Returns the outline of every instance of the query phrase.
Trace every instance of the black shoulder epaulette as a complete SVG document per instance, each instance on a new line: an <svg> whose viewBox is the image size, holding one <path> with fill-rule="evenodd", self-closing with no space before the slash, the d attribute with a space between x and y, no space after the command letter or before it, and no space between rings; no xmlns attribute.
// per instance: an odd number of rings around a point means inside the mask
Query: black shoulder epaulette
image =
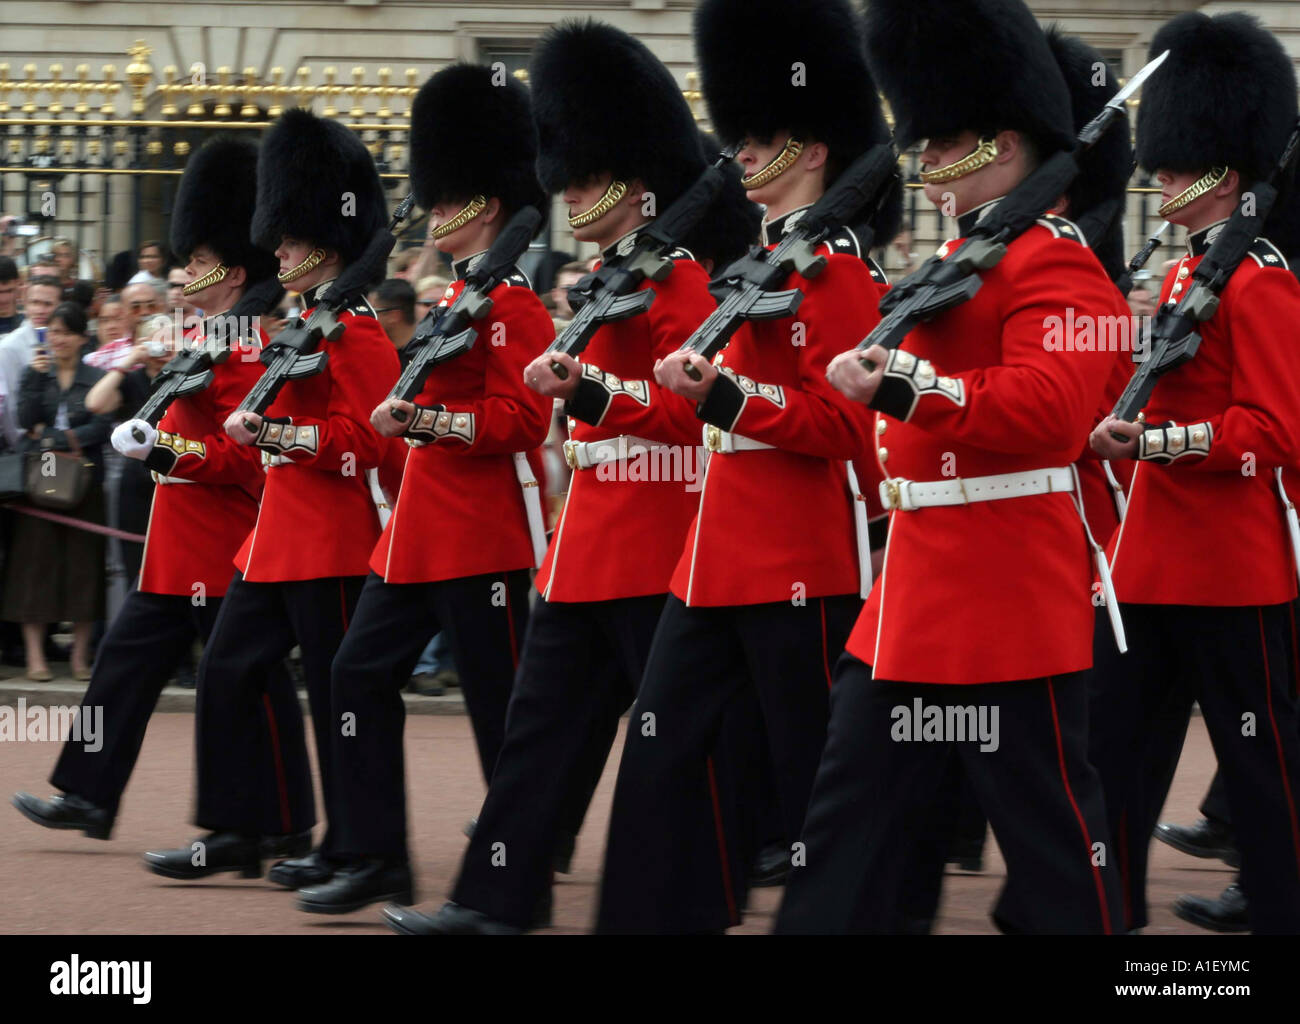
<svg viewBox="0 0 1300 1024"><path fill-rule="evenodd" d="M1089 246L1081 231L1074 222L1055 214L1047 214L1036 222L1051 231L1054 237L1070 239L1085 247Z"/></svg>
<svg viewBox="0 0 1300 1024"><path fill-rule="evenodd" d="M1265 238L1256 238L1248 252L1259 266L1289 270L1289 264L1287 259L1275 245Z"/></svg>
<svg viewBox="0 0 1300 1024"><path fill-rule="evenodd" d="M377 319L377 314L366 298L362 296L354 303L346 307L346 311L358 316L366 316Z"/></svg>
<svg viewBox="0 0 1300 1024"><path fill-rule="evenodd" d="M690 250L680 246L675 248L668 254L670 259L675 261L682 260L689 260L694 261L696 258Z"/></svg>
<svg viewBox="0 0 1300 1024"><path fill-rule="evenodd" d="M505 278L503 283L511 286L527 288L531 290L532 286L531 282L527 275L516 265Z"/></svg>
<svg viewBox="0 0 1300 1024"><path fill-rule="evenodd" d="M852 228L845 226L825 240L824 244L833 253L841 253L855 256L861 259L869 260L868 251L863 248L860 236Z"/></svg>
<svg viewBox="0 0 1300 1024"><path fill-rule="evenodd" d="M874 282L878 284L888 286L890 282L885 271L868 255L863 259Z"/></svg>

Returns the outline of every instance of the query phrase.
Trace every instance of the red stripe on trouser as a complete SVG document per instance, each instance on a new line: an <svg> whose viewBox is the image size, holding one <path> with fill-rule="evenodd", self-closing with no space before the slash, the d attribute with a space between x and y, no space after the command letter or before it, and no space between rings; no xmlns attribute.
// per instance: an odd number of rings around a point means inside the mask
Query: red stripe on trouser
<svg viewBox="0 0 1300 1024"><path fill-rule="evenodd" d="M269 695L263 692L262 696L268 725L268 735L270 740L277 780L283 831L286 835L291 831L292 827L286 781L277 725L273 708Z"/></svg>
<svg viewBox="0 0 1300 1024"><path fill-rule="evenodd" d="M518 649L509 590L508 579L503 576L502 578L505 589L507 618L513 669L518 669Z"/></svg>
<svg viewBox="0 0 1300 1024"><path fill-rule="evenodd" d="M821 619L821 631L823 662L828 690L832 687L832 681L831 672L829 667L828 648L827 629L825 607L825 598L819 600Z"/></svg>
<svg viewBox="0 0 1300 1024"><path fill-rule="evenodd" d="M1074 811L1084 838L1087 855L1096 885L1104 933L1110 935L1112 931L1104 884L1099 868L1092 860L1092 845L1086 823L1073 794L1068 778L1064 757L1063 744L1054 692L1054 685L1052 677L1048 677L1047 682L1053 723L1058 753L1059 768L1065 792Z"/></svg>
<svg viewBox="0 0 1300 1024"><path fill-rule="evenodd" d="M740 923L736 907L736 902L730 872L730 868L713 759L710 756L707 760L707 769L715 826L716 839L720 858L723 888L727 907L728 919L733 925Z"/></svg>
<svg viewBox="0 0 1300 1024"><path fill-rule="evenodd" d="M1266 703L1271 729L1275 743L1282 785L1288 809L1291 834L1297 865L1297 873L1300 874L1300 826L1297 821L1297 814L1283 749L1274 714L1271 692L1271 677L1262 608L1258 612L1260 630L1261 648L1265 672L1266 692Z"/></svg>

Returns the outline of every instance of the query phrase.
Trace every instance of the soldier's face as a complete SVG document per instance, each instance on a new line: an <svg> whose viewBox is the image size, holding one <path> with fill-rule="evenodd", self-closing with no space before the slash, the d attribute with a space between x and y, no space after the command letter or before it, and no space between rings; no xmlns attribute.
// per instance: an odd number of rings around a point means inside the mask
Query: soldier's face
<svg viewBox="0 0 1300 1024"><path fill-rule="evenodd" d="M644 218L639 215L641 195L632 182L628 182L628 192L616 206L603 216L587 225L573 228L574 238L579 241L594 242L603 248L634 229ZM591 209L603 198L613 181L612 173L605 172L579 182L571 182L562 192L562 201L566 204L568 215L574 217Z"/></svg>
<svg viewBox="0 0 1300 1024"><path fill-rule="evenodd" d="M1220 218L1217 212L1212 212L1212 208L1216 206L1216 195L1221 189L1216 189L1197 198L1181 208L1166 215L1165 219L1174 224L1187 227L1192 230L1197 230L1209 222ZM1188 172L1157 169L1155 177L1161 186L1161 197L1160 201L1162 205L1177 197L1198 181L1205 172Z"/></svg>
<svg viewBox="0 0 1300 1024"><path fill-rule="evenodd" d="M767 140L760 140L748 135L736 157L746 178L759 172L780 155L790 137L789 132L782 132ZM793 178L786 172L760 187L747 190L746 195L753 202L768 206L779 202Z"/></svg>
<svg viewBox="0 0 1300 1024"><path fill-rule="evenodd" d="M980 140L974 131L966 131L949 136L927 139L920 157L922 171L928 171L945 167L962 159L974 151ZM968 198L968 176L947 182L923 185L926 198L948 216L958 216L974 205Z"/></svg>

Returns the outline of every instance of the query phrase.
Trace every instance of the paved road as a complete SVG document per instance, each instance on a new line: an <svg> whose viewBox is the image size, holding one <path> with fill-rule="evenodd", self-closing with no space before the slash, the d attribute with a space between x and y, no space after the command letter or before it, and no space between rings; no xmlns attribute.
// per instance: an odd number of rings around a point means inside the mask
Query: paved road
<svg viewBox="0 0 1300 1024"><path fill-rule="evenodd" d="M191 806L193 716L168 712L153 719L112 840L98 843L75 833L46 831L26 821L7 804L11 793L22 788L47 796L46 778L58 751L53 743L0 742L0 930L6 933L386 933L374 908L334 919L294 911L291 894L264 882L219 875L203 884L173 883L147 872L139 862L143 849L186 844L197 833L187 822ZM476 811L484 793L466 717L418 714L408 718L406 741L410 807L419 896L426 903L441 903L465 843L460 829ZM599 788L575 857L574 872L557 886L554 933L578 933L590 926L618 749ZM1218 862L1194 860L1154 843L1151 886L1153 933L1198 932L1171 915L1167 907L1178 892L1217 894L1233 874ZM986 933L994 931L988 914L1005 871L992 843L982 875L953 874L947 877L939 933ZM1201 719L1195 717L1165 811L1165 820L1192 821L1215 764ZM769 931L780 890L759 890L741 932Z"/></svg>

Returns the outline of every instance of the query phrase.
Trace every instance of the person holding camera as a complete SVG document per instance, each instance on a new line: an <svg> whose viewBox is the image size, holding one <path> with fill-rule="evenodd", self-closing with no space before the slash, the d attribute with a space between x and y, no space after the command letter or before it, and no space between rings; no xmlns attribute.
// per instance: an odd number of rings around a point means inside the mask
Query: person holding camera
<svg viewBox="0 0 1300 1024"><path fill-rule="evenodd" d="M90 679L90 639L92 624L104 615L105 564L103 535L34 516L19 515L15 526L11 557L7 569L0 618L21 623L29 678L40 681L52 679L42 644L48 622L73 621L74 640L70 661L75 679ZM80 504L62 514L91 524L104 522L102 445L109 437L110 421L87 408L87 396L103 373L83 363L79 354L86 340L87 321L83 309L72 303L62 303L50 314L43 345L38 345L22 380L16 406L23 448L44 460L71 453L91 464L92 482Z"/></svg>

